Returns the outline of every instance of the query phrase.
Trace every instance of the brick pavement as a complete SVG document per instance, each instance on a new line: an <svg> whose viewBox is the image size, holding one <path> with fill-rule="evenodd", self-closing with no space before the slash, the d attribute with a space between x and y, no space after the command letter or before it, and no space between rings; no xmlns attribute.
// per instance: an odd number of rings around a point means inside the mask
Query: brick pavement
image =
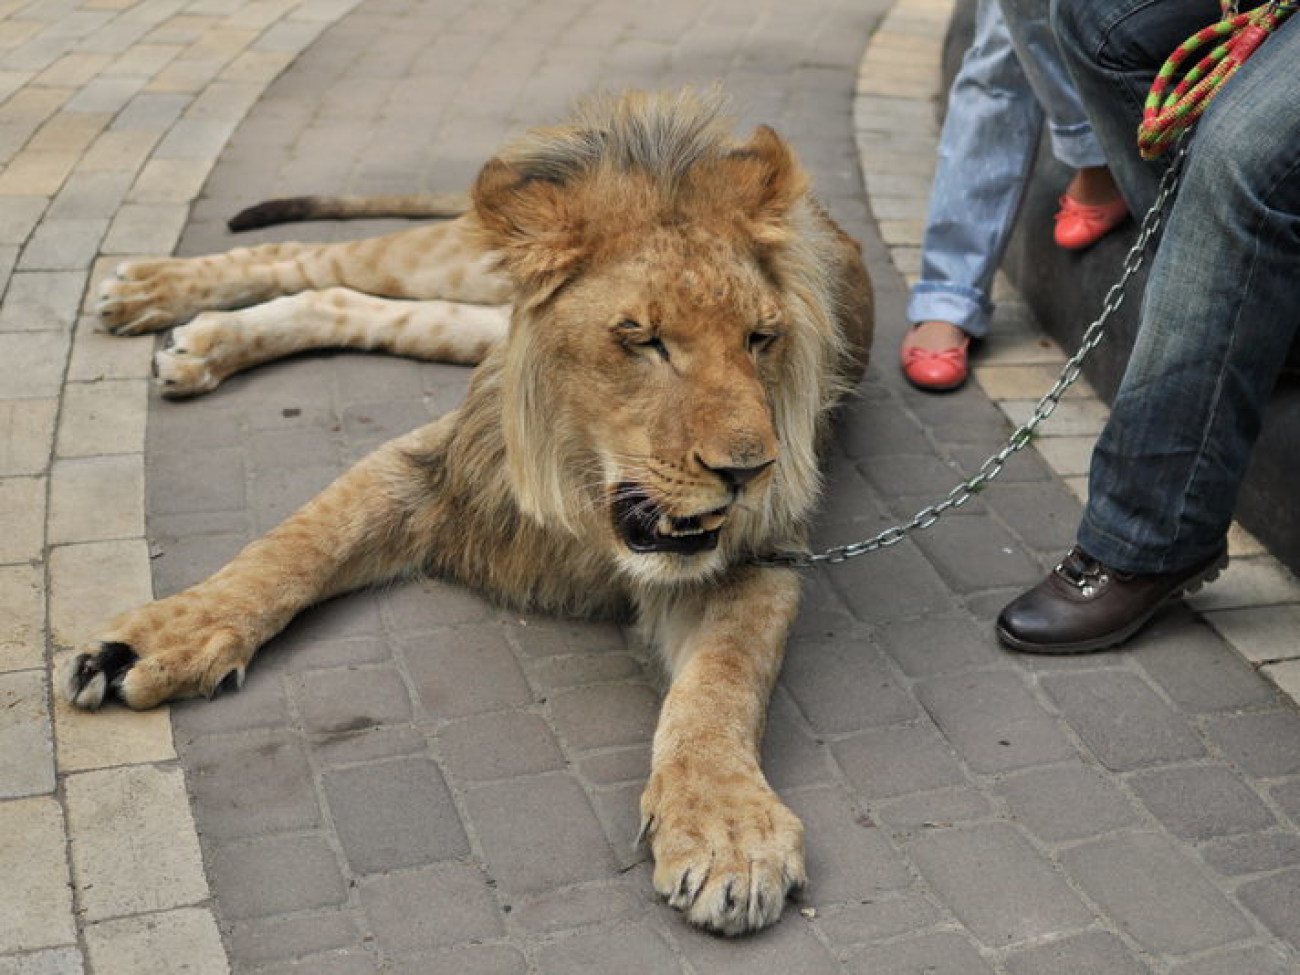
<svg viewBox="0 0 1300 975"><path fill-rule="evenodd" d="M744 123L771 121L794 141L833 212L865 244L880 292L879 360L840 429L820 534L827 543L866 536L941 494L1005 435L1060 358L1008 293L975 387L941 398L910 392L892 368L934 150L933 95L947 0L664 2L649 8L613 0L370 0L349 14L350 3L96 1L10 5L0 25L0 150L0 255L12 275L0 313L0 430L0 608L8 623L0 650L0 870L22 882L0 882L0 972L177 972L323 972L655 972L1260 973L1294 971L1300 953L1300 715L1260 672L1295 693L1296 584L1241 536L1234 569L1190 610L1169 611L1131 652L1064 661L1009 657L994 646L988 623L1006 597L1037 577L1070 539L1088 442L1104 412L1083 390L1068 400L1035 454L1020 456L998 484L930 535L809 578L806 604L774 701L765 751L769 777L808 825L812 888L777 929L738 943L696 934L649 895L648 868L632 844L659 684L653 663L617 628L503 614L463 591L430 580L347 597L308 613L261 656L241 694L146 715L49 713L45 664L109 612L199 579L373 445L451 406L465 386L465 370L351 355L303 357L236 378L202 401L176 405L144 397L149 340L108 340L77 314L91 258L98 275L122 254L230 247L220 222L242 204L281 192L459 189L506 134L556 116L590 87L725 81ZM386 229L378 224L279 228L263 238L353 236Z"/></svg>

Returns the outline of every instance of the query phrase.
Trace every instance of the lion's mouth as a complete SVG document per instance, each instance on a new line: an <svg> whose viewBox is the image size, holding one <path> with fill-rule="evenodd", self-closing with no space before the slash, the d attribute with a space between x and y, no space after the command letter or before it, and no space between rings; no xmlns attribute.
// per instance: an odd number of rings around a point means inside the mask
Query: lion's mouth
<svg viewBox="0 0 1300 975"><path fill-rule="evenodd" d="M667 553L689 555L716 549L726 517L725 508L690 517L675 517L662 512L647 493L634 485L624 484L616 491L612 506L614 525L621 539L632 551L640 553Z"/></svg>

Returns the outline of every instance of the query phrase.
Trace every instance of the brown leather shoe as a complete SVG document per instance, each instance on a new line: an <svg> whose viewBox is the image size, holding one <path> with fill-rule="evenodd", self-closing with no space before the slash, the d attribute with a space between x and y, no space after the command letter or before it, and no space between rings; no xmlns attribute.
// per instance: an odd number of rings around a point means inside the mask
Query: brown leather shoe
<svg viewBox="0 0 1300 975"><path fill-rule="evenodd" d="M1222 549L1211 558L1185 571L1167 574L1137 575L1112 570L1075 546L1045 580L1005 606L997 621L997 633L1002 642L1013 650L1031 653L1068 654L1104 650L1122 643L1136 633L1169 599L1194 590L1217 577L1228 561L1226 549Z"/></svg>

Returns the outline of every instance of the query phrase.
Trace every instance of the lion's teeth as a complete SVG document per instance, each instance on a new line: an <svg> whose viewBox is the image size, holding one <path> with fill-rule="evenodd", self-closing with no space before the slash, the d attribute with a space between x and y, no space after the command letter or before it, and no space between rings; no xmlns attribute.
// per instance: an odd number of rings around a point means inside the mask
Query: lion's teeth
<svg viewBox="0 0 1300 975"><path fill-rule="evenodd" d="M713 531L719 529L726 521L726 514L722 512L716 512L700 516L699 520L702 531Z"/></svg>

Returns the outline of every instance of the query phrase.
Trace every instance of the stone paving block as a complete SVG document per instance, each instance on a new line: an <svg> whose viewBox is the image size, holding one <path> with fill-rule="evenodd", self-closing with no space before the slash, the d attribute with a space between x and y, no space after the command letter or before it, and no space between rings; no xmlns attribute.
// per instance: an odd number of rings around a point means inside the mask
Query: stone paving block
<svg viewBox="0 0 1300 975"><path fill-rule="evenodd" d="M483 785L467 790L462 799L491 873L507 898L540 893L550 888L608 877L614 869L614 858L603 831L581 787L568 775L549 773L543 775Z"/></svg>
<svg viewBox="0 0 1300 975"><path fill-rule="evenodd" d="M37 669L44 665L45 586L43 566L28 565L0 566L0 672Z"/></svg>
<svg viewBox="0 0 1300 975"><path fill-rule="evenodd" d="M329 951L339 951L360 943L362 936L358 922L346 911L339 911L283 917L255 918L229 924L230 957L237 963L252 966L310 956Z"/></svg>
<svg viewBox="0 0 1300 975"><path fill-rule="evenodd" d="M1107 932L1090 932L1060 940L1048 945L1015 952L1008 956L1005 963L1009 975L1038 975L1051 972L1073 975L1146 975L1150 970L1119 938Z"/></svg>
<svg viewBox="0 0 1300 975"><path fill-rule="evenodd" d="M912 885L911 875L901 855L891 844L888 834L852 803L841 787L798 791L783 798L804 822L809 885L805 900L814 907L840 902L859 902L873 899L884 892L898 890Z"/></svg>
<svg viewBox="0 0 1300 975"><path fill-rule="evenodd" d="M150 524L148 533L155 585L159 594L172 594L202 581L228 563L251 539L251 533L245 524L238 531L226 532L211 531L203 533L197 517L191 517L193 534L179 537L174 533L161 529L155 520Z"/></svg>
<svg viewBox="0 0 1300 975"><path fill-rule="evenodd" d="M123 195L133 181L134 174L139 170L152 151L162 133L144 131L139 128L112 128L102 133L83 155L78 165L78 172L73 174L60 192L60 198L66 193L75 193L78 177L106 174L126 184L122 190Z"/></svg>
<svg viewBox="0 0 1300 975"><path fill-rule="evenodd" d="M1127 771L1144 766L1197 758L1205 753L1204 746L1186 718L1168 706L1138 677L1119 669L1086 673L1048 675L1041 678L1041 685L1061 710L1065 719L1102 764L1115 771Z"/></svg>
<svg viewBox="0 0 1300 975"><path fill-rule="evenodd" d="M1299 605L1253 606L1248 608L1220 610L1207 613L1207 618L1215 630L1245 659L1254 663L1261 663L1274 659L1289 646L1295 633L1300 631L1300 606Z"/></svg>
<svg viewBox="0 0 1300 975"><path fill-rule="evenodd" d="M17 245L25 243L37 225L50 203L49 199L41 195L0 197L0 244Z"/></svg>
<svg viewBox="0 0 1300 975"><path fill-rule="evenodd" d="M204 836L217 842L276 833L318 829L322 821L311 769L303 743L297 734L278 732L245 735L235 740L201 739L185 746L183 752L189 772L188 786L193 797L198 825Z"/></svg>
<svg viewBox="0 0 1300 975"><path fill-rule="evenodd" d="M56 644L69 647L88 639L109 619L152 598L148 549L143 539L128 539L53 547L49 556L49 619L51 635Z"/></svg>
<svg viewBox="0 0 1300 975"><path fill-rule="evenodd" d="M1052 864L1040 854L1014 829L1003 824L923 831L909 846L913 859L930 886L974 935L989 947L1004 947L1018 942L1089 925L1094 919L1093 911L1079 899Z"/></svg>
<svg viewBox="0 0 1300 975"><path fill-rule="evenodd" d="M381 950L390 955L401 955L451 945L492 940L505 934L502 913L487 877L478 866L459 863L446 863L411 871L368 878L359 885L361 903L370 921L370 928Z"/></svg>
<svg viewBox="0 0 1300 975"><path fill-rule="evenodd" d="M67 150L42 151L30 150L23 152L12 160L0 176L0 196L14 195L21 196L41 195L52 196L57 193L79 158L78 152Z"/></svg>
<svg viewBox="0 0 1300 975"><path fill-rule="evenodd" d="M655 897L633 877L633 880L603 881L584 886L547 890L535 896L515 899L512 904L511 922L534 934L546 934L611 922L634 917L644 912L646 904L654 901Z"/></svg>
<svg viewBox="0 0 1300 975"><path fill-rule="evenodd" d="M440 769L427 759L413 757L328 771L322 775L322 784L329 811L350 868L360 874L417 866L464 855L469 851L466 837Z"/></svg>
<svg viewBox="0 0 1300 975"><path fill-rule="evenodd" d="M87 922L196 904L208 895L199 848L189 810L182 773L179 769L145 765L77 773L64 779L76 897Z"/></svg>
<svg viewBox="0 0 1300 975"><path fill-rule="evenodd" d="M0 802L0 860L11 878L21 878L21 882L8 882L0 886L0 928L4 933L4 946L7 951L29 951L46 947L72 944L77 938L68 873L63 815L58 802L52 796ZM4 971L4 960L0 958L0 972Z"/></svg>
<svg viewBox="0 0 1300 975"><path fill-rule="evenodd" d="M867 799L878 799L964 784L965 777L947 742L929 721L911 725L869 730L838 740L832 747L833 754L854 788Z"/></svg>
<svg viewBox="0 0 1300 975"><path fill-rule="evenodd" d="M1294 603L1300 598L1300 586L1293 575L1273 560L1255 559L1240 559L1231 563L1214 583L1185 598L1188 605L1199 612Z"/></svg>
<svg viewBox="0 0 1300 975"><path fill-rule="evenodd" d="M1220 712L1272 706L1277 702L1276 690L1230 650L1212 628L1189 618L1190 614L1174 612L1163 614L1144 631L1140 649L1133 659L1180 708L1199 713ZM1248 611L1266 614L1266 609ZM1300 614L1294 621L1300 625Z"/></svg>
<svg viewBox="0 0 1300 975"><path fill-rule="evenodd" d="M901 829L943 829L957 824L984 821L993 815L993 806L983 794L971 788L957 788L940 789L872 803L875 816L882 824Z"/></svg>
<svg viewBox="0 0 1300 975"><path fill-rule="evenodd" d="M248 669L243 687L236 692L223 694L217 704L201 697L174 702L172 709L173 723L179 739L188 741L205 735L285 727L289 722L289 708L283 684L283 675L274 658L255 657Z"/></svg>
<svg viewBox="0 0 1300 975"><path fill-rule="evenodd" d="M1230 837L1219 841L1198 846L1198 852L1208 865L1221 875L1230 877L1281 870L1290 867L1300 866L1300 837L1291 832L1280 832L1275 830Z"/></svg>
<svg viewBox="0 0 1300 975"><path fill-rule="evenodd" d="M15 563L40 560L45 545L44 530L46 507L47 477L7 477L0 479L0 563Z"/></svg>
<svg viewBox="0 0 1300 975"><path fill-rule="evenodd" d="M68 359L69 334L58 331L30 331L30 333L0 333L0 363L5 363L4 383L0 383L0 399L45 399L58 394L65 363Z"/></svg>
<svg viewBox="0 0 1300 975"><path fill-rule="evenodd" d="M855 633L839 634L833 639L802 638L791 642L781 680L817 732L829 734L853 731L868 727L900 723L915 717L918 712L915 704L877 646L860 631Z"/></svg>
<svg viewBox="0 0 1300 975"><path fill-rule="evenodd" d="M1276 824L1276 820L1253 788L1228 768L1215 765L1159 769L1136 773L1126 781L1151 813L1176 836L1193 841L1202 841L1229 835L1265 829Z"/></svg>
<svg viewBox="0 0 1300 975"><path fill-rule="evenodd" d="M912 892L902 892L894 896L874 897L818 911L815 920L817 929L834 945L843 947L870 944L891 939L937 925L946 917L933 902L920 894Z"/></svg>
<svg viewBox="0 0 1300 975"><path fill-rule="evenodd" d="M1267 665L1261 668L1263 675L1283 693L1293 700L1300 700L1300 661L1294 660L1288 660L1273 664Z"/></svg>
<svg viewBox="0 0 1300 975"><path fill-rule="evenodd" d="M637 659L627 654L611 652L586 653L538 659L527 664L526 672L533 686L544 692L588 684L594 684L640 678L644 676L642 665Z"/></svg>
<svg viewBox="0 0 1300 975"><path fill-rule="evenodd" d="M1065 850L1059 855L1066 871L1107 916L1147 951L1180 954L1224 946L1251 936L1252 926L1234 905L1222 894L1169 838L1155 833L1130 833L1104 838Z"/></svg>
<svg viewBox="0 0 1300 975"><path fill-rule="evenodd" d="M1014 819L1040 839L1052 843L1082 839L1138 824L1138 818L1131 802L1112 780L1081 763L1071 763L1057 768L1034 770L1002 780L997 788Z"/></svg>
<svg viewBox="0 0 1300 975"><path fill-rule="evenodd" d="M522 953L509 945L480 945L462 947L394 960L386 965L385 971L397 975L425 975L432 972L445 972L457 975L523 975L530 970L528 961Z"/></svg>
<svg viewBox="0 0 1300 975"><path fill-rule="evenodd" d="M246 478L242 451L231 448L219 448L201 451L167 452L151 458L149 476L146 483L146 504L149 512L163 515L235 510L244 508L246 501Z"/></svg>
<svg viewBox="0 0 1300 975"><path fill-rule="evenodd" d="M187 213L186 205L178 203L128 203L119 208L101 244L101 251L106 254L132 255L139 254L167 255L171 253L179 238Z"/></svg>
<svg viewBox="0 0 1300 975"><path fill-rule="evenodd" d="M940 931L869 948L850 955L846 970L855 975L874 975L885 972L923 972L927 975L977 975L994 972L970 941L956 932Z"/></svg>
<svg viewBox="0 0 1300 975"><path fill-rule="evenodd" d="M409 721L411 714L410 696L400 674L391 667L350 667L309 671L293 682L293 694L304 730L310 733L345 734L380 725L399 724Z"/></svg>
<svg viewBox="0 0 1300 975"><path fill-rule="evenodd" d="M267 837L247 842L213 846L208 875L225 919L235 921L332 907L346 902L348 888L336 857L329 845L318 833Z"/></svg>
<svg viewBox="0 0 1300 975"><path fill-rule="evenodd" d="M129 193L130 202L140 204L186 204L198 196L213 164L211 158L160 158L156 156L145 163ZM165 141L158 151L162 151L166 145Z"/></svg>
<svg viewBox="0 0 1300 975"><path fill-rule="evenodd" d="M85 282L84 271L19 271L11 278L0 311L0 331L68 331L75 320Z"/></svg>
<svg viewBox="0 0 1300 975"><path fill-rule="evenodd" d="M74 708L55 693L53 714L58 771L64 773L124 765L169 761L175 758L169 710L165 707L139 712L120 707L109 707L93 713ZM63 654L56 661L56 670L67 662Z"/></svg>
<svg viewBox="0 0 1300 975"><path fill-rule="evenodd" d="M1248 971L1254 975L1288 975L1294 971L1297 959L1296 954L1279 945L1274 945L1230 951L1170 968L1171 975L1239 975Z"/></svg>
<svg viewBox="0 0 1300 975"><path fill-rule="evenodd" d="M438 730L434 744L449 774L458 779L472 781L500 779L562 769L566 761L549 727L538 715L516 711L503 711L473 716L446 724Z"/></svg>
<svg viewBox="0 0 1300 975"><path fill-rule="evenodd" d="M1241 902L1277 936L1293 949L1300 949L1300 870L1285 870L1278 874L1242 885L1236 894Z"/></svg>
<svg viewBox="0 0 1300 975"><path fill-rule="evenodd" d="M54 441L58 401L51 399L0 400L0 476L43 474L48 465Z"/></svg>
<svg viewBox="0 0 1300 975"><path fill-rule="evenodd" d="M55 544L79 541L97 541L119 538L140 537L144 529L143 492L143 466L139 455L124 455L74 458L54 462L50 479L48 532L50 542Z"/></svg>
<svg viewBox="0 0 1300 975"><path fill-rule="evenodd" d="M1207 734L1226 757L1252 776L1271 777L1300 772L1300 715L1292 708L1228 716L1215 720L1207 725Z"/></svg>
<svg viewBox="0 0 1300 975"><path fill-rule="evenodd" d="M1025 555L1016 540L991 517L974 514L968 516L948 518L941 530L913 535L917 546L940 570L957 592L969 592L1009 586L1027 586L1038 581L1042 573L1038 565Z"/></svg>
<svg viewBox="0 0 1300 975"><path fill-rule="evenodd" d="M671 938L679 946L691 972L707 972L719 975L740 975L752 972L780 972L792 975L828 975L842 970L835 956L819 941L810 925L796 913L796 904L792 902L787 905L782 922L772 929L750 938L725 939L676 923L669 929Z"/></svg>
<svg viewBox="0 0 1300 975"><path fill-rule="evenodd" d="M17 955L0 956L0 975L81 975L85 972L81 951L75 947L44 950Z"/></svg>
<svg viewBox="0 0 1300 975"><path fill-rule="evenodd" d="M74 218L46 217L27 242L17 263L20 270L83 270L94 259L99 250L99 243L108 227L108 220L78 220Z"/></svg>
<svg viewBox="0 0 1300 975"><path fill-rule="evenodd" d="M884 624L881 629L880 641L885 650L909 677L918 678L989 666L1003 660L1002 655L985 633L971 625L969 619L959 617L947 618L938 617Z"/></svg>
<svg viewBox="0 0 1300 975"><path fill-rule="evenodd" d="M532 694L515 657L499 628L486 625L434 631L421 635L405 635L396 640L398 651L413 682L419 714L429 718L446 719L526 704L532 700Z"/></svg>
<svg viewBox="0 0 1300 975"><path fill-rule="evenodd" d="M37 240L47 224L54 221L63 230L79 231L86 239L93 238L93 246L96 250L110 219L120 205L131 182L129 173L117 171L87 171L83 165L71 175L58 194L50 204L46 221L33 241ZM88 258L75 265L64 255L50 255L64 263L44 266L83 269L96 254L94 248ZM23 266L27 267L32 257L32 243L23 256Z"/></svg>
<svg viewBox="0 0 1300 975"><path fill-rule="evenodd" d="M652 975L676 975L684 971L661 933L645 923L624 923L607 930L598 930L581 934L553 945L546 946L538 952L537 971L546 975L595 975L610 971L637 971Z"/></svg>
<svg viewBox="0 0 1300 975"><path fill-rule="evenodd" d="M918 698L956 751L975 772L988 774L1075 758L1076 750L1058 724L1035 698L1030 688L1020 675L1010 672L966 674L934 678L921 682L916 689Z"/></svg>
<svg viewBox="0 0 1300 975"><path fill-rule="evenodd" d="M913 544L907 542L837 565L830 579L835 590L861 619L870 623L951 614L956 605L951 590L925 556L920 553Z"/></svg>
<svg viewBox="0 0 1300 975"><path fill-rule="evenodd" d="M226 964L219 931L210 911L204 908L186 908L177 910L87 925L85 936L89 958L96 971L113 972L130 972L134 975L167 975L175 971L179 959L184 958L185 970L196 975L225 975L229 970Z"/></svg>
<svg viewBox="0 0 1300 975"><path fill-rule="evenodd" d="M143 384L133 380L89 382L65 385L63 409L56 446L59 457L82 457L106 454L137 454L144 448L147 393Z"/></svg>

